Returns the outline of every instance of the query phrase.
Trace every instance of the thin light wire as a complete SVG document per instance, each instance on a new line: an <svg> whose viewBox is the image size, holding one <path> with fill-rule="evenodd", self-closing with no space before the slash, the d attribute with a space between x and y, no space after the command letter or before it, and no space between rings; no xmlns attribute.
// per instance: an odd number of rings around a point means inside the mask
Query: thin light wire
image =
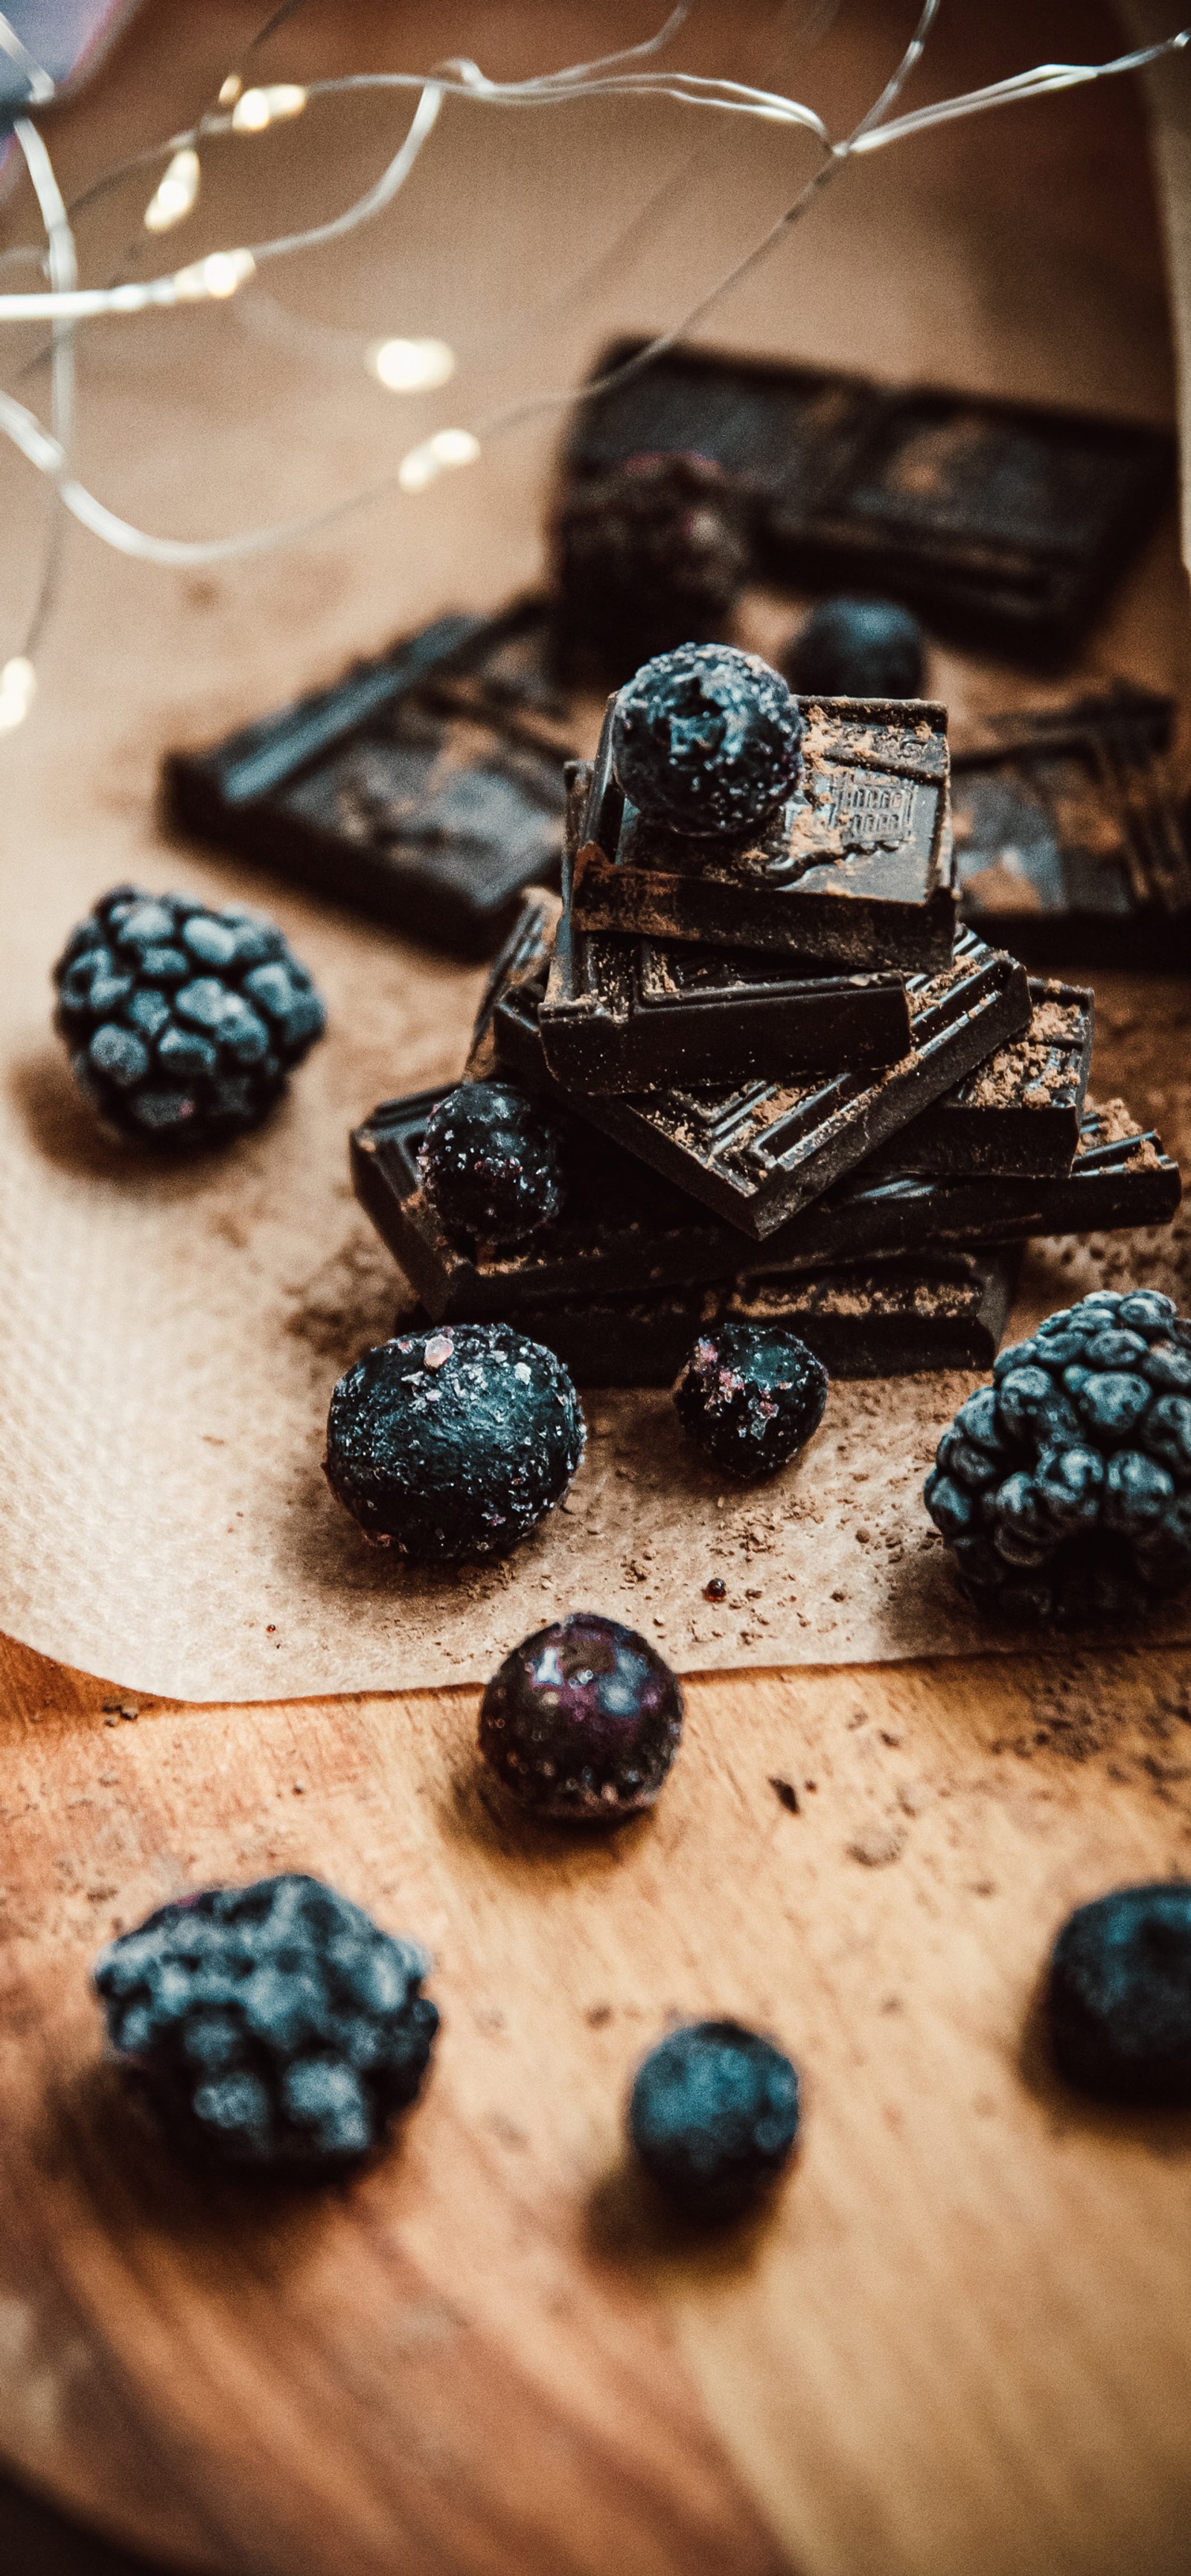
<svg viewBox="0 0 1191 2576"><path fill-rule="evenodd" d="M1191 26L1161 42L1096 65L1049 64L894 119L888 114L921 56L942 0L926 0L917 27L891 79L848 137L835 143L815 111L781 93L685 73L625 72L618 66L658 52L689 17L690 0L680 0L655 37L620 54L510 85L492 82L470 61L435 65L431 74L354 74L310 86L309 99L372 90L419 90L419 105L403 143L380 181L331 222L243 252L210 256L256 263L347 234L390 202L414 164L447 93L473 103L526 107L609 95L662 97L707 111L740 114L800 127L820 141L826 159L774 225L679 321L601 382L604 387L624 382L701 321L774 248L845 160L960 117L1142 68L1191 43ZM400 478L392 473L343 501L294 521L222 539L191 541L155 538L118 517L68 473L64 447L24 405L0 395L0 428L39 470L54 477L65 508L118 550L158 564L206 564L261 553L315 533L394 489ZM46 295L0 295L0 321L37 318L69 321L106 312L137 311L180 301L180 282L197 272L185 270L141 284L96 290L55 289ZM588 385L533 397L481 421L478 436L489 439L537 413L567 406L598 388ZM181 136L124 166L125 171L186 145L193 137ZM205 135L230 128L231 119L206 119ZM471 452L477 452L474 436L450 433Z"/></svg>
<svg viewBox="0 0 1191 2576"><path fill-rule="evenodd" d="M77 260L73 233L48 151L38 129L26 118L15 119L14 131L33 184L46 233L49 271L53 287L67 292L77 283ZM21 649L23 658L31 661L53 608L60 580L66 521L60 498L61 473L55 475L37 595ZM51 418L53 434L66 464L73 434L75 398L75 349L73 327L60 321L53 326L51 364Z"/></svg>

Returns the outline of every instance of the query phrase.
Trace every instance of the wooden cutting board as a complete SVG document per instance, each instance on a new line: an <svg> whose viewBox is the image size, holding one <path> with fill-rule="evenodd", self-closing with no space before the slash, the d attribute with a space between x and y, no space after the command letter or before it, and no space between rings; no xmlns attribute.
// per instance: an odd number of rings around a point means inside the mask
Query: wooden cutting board
<svg viewBox="0 0 1191 2576"><path fill-rule="evenodd" d="M7 2458L75 2513L149 2551L227 2576L524 2576L759 2576L789 2565L821 2575L1174 2576L1191 2562L1190 2119L1095 2112L1055 2088L1031 2032L1032 1993L1064 1911L1110 1882L1186 1870L1191 1852L1191 1657L1126 1652L694 1682L683 1753L655 1816L605 1841L499 1830L476 1791L474 1693L119 1715L105 1689L12 1648L3 1659L4 1978L0 1996L0 2421ZM424 2097L377 2170L343 2190L280 2196L196 2182L143 2138L105 2066L87 1971L98 1942L186 1885L307 1867L432 1948L443 2029ZM708 2245L660 2219L624 2161L621 2122L632 2067L673 2017L723 2011L775 2031L805 2072L807 2111L798 2165L766 2218Z"/></svg>

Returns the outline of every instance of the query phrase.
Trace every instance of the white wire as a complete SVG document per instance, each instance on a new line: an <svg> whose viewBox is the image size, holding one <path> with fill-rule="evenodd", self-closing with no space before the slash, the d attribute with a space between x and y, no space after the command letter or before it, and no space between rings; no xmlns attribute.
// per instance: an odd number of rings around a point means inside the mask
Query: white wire
<svg viewBox="0 0 1191 2576"><path fill-rule="evenodd" d="M34 187L47 237L48 266L53 287L67 292L77 282L77 259L72 229L48 151L38 130L28 119L18 118L13 129ZM59 471L50 505L38 590L22 648L22 659L31 660L52 609L60 577L65 523L61 503ZM61 450L64 471L73 434L75 395L75 335L70 325L59 321L54 323L51 348L51 420L54 437Z"/></svg>
<svg viewBox="0 0 1191 2576"><path fill-rule="evenodd" d="M658 50L689 16L689 0L681 0L654 38L624 53L518 83L493 83L472 63L437 64L432 74L360 74L311 85L309 98L373 89L419 89L419 105L402 145L378 183L333 221L255 248L254 262L343 236L392 201L416 160L448 93L479 104L541 105L594 96L646 96L797 125L820 140L827 158L776 224L680 321L599 384L538 396L494 415L479 426L487 439L540 411L559 408L637 372L703 318L781 239L834 172L852 155L866 153L953 119L1141 68L1191 43L1191 26L1157 44L1094 66L1050 64L891 120L888 114L922 53L942 0L926 0L917 26L894 74L849 137L834 143L815 112L780 93L690 74L618 73L614 66ZM63 505L94 533L123 553L166 566L209 564L264 552L313 534L392 490L398 481L393 474L318 513L223 539L188 541L154 537L117 516L68 473L65 446L11 395L0 395L0 429L39 470L55 479ZM46 295L0 295L0 318L67 321L176 303L179 272L138 285L91 290L57 289ZM182 136L124 170L180 147L193 137ZM231 124L229 119L210 119L204 134Z"/></svg>

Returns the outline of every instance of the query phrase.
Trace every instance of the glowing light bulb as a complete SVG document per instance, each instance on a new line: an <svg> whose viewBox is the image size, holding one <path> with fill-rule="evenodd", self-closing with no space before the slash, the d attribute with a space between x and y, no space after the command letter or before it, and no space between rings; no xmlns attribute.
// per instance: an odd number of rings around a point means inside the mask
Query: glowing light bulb
<svg viewBox="0 0 1191 2576"><path fill-rule="evenodd" d="M372 345L367 353L367 363L382 385L393 392L410 393L437 389L450 380L456 369L456 357L448 344L435 338L418 339L392 338Z"/></svg>
<svg viewBox="0 0 1191 2576"><path fill-rule="evenodd" d="M165 232L187 217L196 203L200 182L200 166L198 154L192 148L178 150L171 160L145 212L144 226L153 233Z"/></svg>
<svg viewBox="0 0 1191 2576"><path fill-rule="evenodd" d="M24 655L9 658L0 671L0 733L12 732L23 723L31 708L37 689L36 673L31 662Z"/></svg>
<svg viewBox="0 0 1191 2576"><path fill-rule="evenodd" d="M273 123L302 113L307 103L307 90L299 84L276 84L266 87L249 89L236 99L231 118L233 131L258 133Z"/></svg>
<svg viewBox="0 0 1191 2576"><path fill-rule="evenodd" d="M212 298L221 300L231 296L255 274L255 260L245 247L227 252L216 252L177 272L172 282L175 301L191 301Z"/></svg>
<svg viewBox="0 0 1191 2576"><path fill-rule="evenodd" d="M443 471L463 466L475 460L481 452L479 440L468 430L449 428L440 431L405 455L398 470L398 482L408 492L420 492Z"/></svg>
<svg viewBox="0 0 1191 2576"><path fill-rule="evenodd" d="M226 77L219 90L217 101L218 105L225 108L230 107L238 100L242 87L241 77L234 71Z"/></svg>

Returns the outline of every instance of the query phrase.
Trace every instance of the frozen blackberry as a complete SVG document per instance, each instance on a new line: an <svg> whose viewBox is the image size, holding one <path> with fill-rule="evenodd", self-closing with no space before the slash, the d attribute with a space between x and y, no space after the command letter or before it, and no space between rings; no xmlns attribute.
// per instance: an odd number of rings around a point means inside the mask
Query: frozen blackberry
<svg viewBox="0 0 1191 2576"><path fill-rule="evenodd" d="M354 2166L379 2146L391 2117L417 2095L438 2024L438 2009L419 1992L430 1963L418 1944L383 1933L363 1910L311 1876L284 1874L244 1887L213 1888L169 1904L101 1951L93 1972L112 2044L178 2142L232 2165L324 2177Z"/></svg>
<svg viewBox="0 0 1191 2576"><path fill-rule="evenodd" d="M676 2030L651 2052L637 2073L630 2100L629 2124L632 2141L656 2184L689 2216L713 2221L737 2215L778 2177L790 2154L799 2125L799 2079L793 2063L767 2039L732 2021L707 2021Z"/></svg>
<svg viewBox="0 0 1191 2576"><path fill-rule="evenodd" d="M921 626L910 612L891 600L841 597L822 602L790 640L781 659L792 686L804 696L847 696L868 699L906 699L921 696L924 664L924 641Z"/></svg>
<svg viewBox="0 0 1191 2576"><path fill-rule="evenodd" d="M1142 1615L1155 1596L1180 1590L1191 1577L1191 1323L1177 1316L1173 1300L1149 1290L1122 1294L1101 1290L1047 1319L1030 1340L999 1354L991 1384L966 1400L945 1432L923 1491L928 1511L953 1551L961 1587L972 1600L1012 1621L1077 1624Z"/></svg>
<svg viewBox="0 0 1191 2576"><path fill-rule="evenodd" d="M1122 2102L1164 2104L1191 2102L1191 1883L1158 1883L1119 1889L1077 1909L1065 1923L1052 1952L1045 1995L1054 2059L1065 2078L1091 2095Z"/></svg>
<svg viewBox="0 0 1191 2576"><path fill-rule="evenodd" d="M688 645L646 662L618 694L613 715L612 754L616 778L631 802L659 825L696 836L746 833L764 820L791 792L800 774L803 720L784 680L759 657L722 644Z"/></svg>
<svg viewBox="0 0 1191 2576"><path fill-rule="evenodd" d="M647 659L684 643L708 640L724 632L749 574L750 550L744 495L720 465L697 454L637 455L571 485L555 523L554 546L559 630L564 649L571 657L589 659L620 681Z"/></svg>
<svg viewBox="0 0 1191 2576"><path fill-rule="evenodd" d="M478 1749L491 1771L517 1804L543 1819L611 1824L654 1803L678 1751L684 1706L679 1681L653 1647L636 1632L602 1615L582 1611L529 1636L508 1656L487 1685L481 1709Z"/></svg>
<svg viewBox="0 0 1191 2576"><path fill-rule="evenodd" d="M503 1245L518 1244L558 1215L565 1198L565 1141L560 1123L548 1110L509 1084L493 1080L462 1084L438 1103L427 1123L418 1163L424 1189L451 1235Z"/></svg>
<svg viewBox="0 0 1191 2576"><path fill-rule="evenodd" d="M412 1330L370 1350L337 1382L330 1402L324 1467L332 1490L369 1539L419 1561L453 1561L508 1554L565 1492L585 1452L585 1423L572 1380L553 1352L501 1323Z"/></svg>
<svg viewBox="0 0 1191 2576"><path fill-rule="evenodd" d="M804 1446L819 1426L826 1402L828 1375L821 1362L793 1332L727 1321L697 1339L676 1384L673 1399L684 1432L722 1469L743 1480L758 1480L779 1471Z"/></svg>
<svg viewBox="0 0 1191 2576"><path fill-rule="evenodd" d="M260 915L233 904L216 910L186 896L156 896L124 884L107 894L72 934L54 971L57 1029L68 1048L76 1081L106 1126L126 1136L172 1148L214 1145L259 1124L286 1087L287 1078L325 1028L325 1009L305 968L295 959L281 931Z"/></svg>

